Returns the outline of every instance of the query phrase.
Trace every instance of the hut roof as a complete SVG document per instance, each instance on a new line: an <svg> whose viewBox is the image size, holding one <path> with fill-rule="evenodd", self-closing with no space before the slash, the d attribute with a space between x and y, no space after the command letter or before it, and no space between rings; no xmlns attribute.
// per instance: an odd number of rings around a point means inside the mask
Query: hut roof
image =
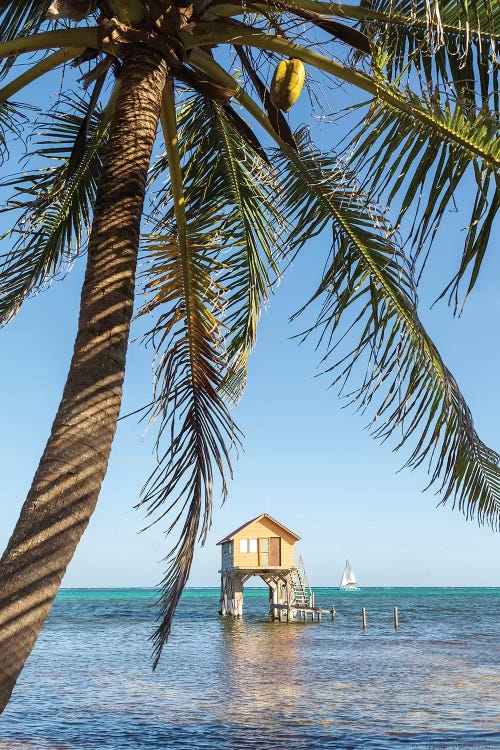
<svg viewBox="0 0 500 750"><path fill-rule="evenodd" d="M217 545L224 543L231 540L242 530L249 525L255 522L265 518L269 520L281 528L297 540L297 542L301 538L281 523L265 512L257 517L249 520L219 541Z"/></svg>

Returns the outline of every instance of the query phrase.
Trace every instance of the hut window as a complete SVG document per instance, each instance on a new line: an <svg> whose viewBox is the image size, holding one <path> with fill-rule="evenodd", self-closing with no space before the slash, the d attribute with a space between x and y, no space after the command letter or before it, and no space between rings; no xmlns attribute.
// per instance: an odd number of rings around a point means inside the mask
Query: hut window
<svg viewBox="0 0 500 750"><path fill-rule="evenodd" d="M258 549L257 543L257 539L249 539L249 552L252 553L257 553Z"/></svg>
<svg viewBox="0 0 500 750"><path fill-rule="evenodd" d="M240 553L247 553L248 551L248 540L246 539L240 539Z"/></svg>

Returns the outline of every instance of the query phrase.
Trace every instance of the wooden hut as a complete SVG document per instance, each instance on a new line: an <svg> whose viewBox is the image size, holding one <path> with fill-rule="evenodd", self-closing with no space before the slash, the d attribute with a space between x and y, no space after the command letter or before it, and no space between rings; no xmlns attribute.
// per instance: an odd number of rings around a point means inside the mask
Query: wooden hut
<svg viewBox="0 0 500 750"><path fill-rule="evenodd" d="M242 525L218 542L221 547L221 615L241 616L243 611L243 585L251 576L259 576L269 586L269 599L270 613L273 619L294 619L301 616L306 610L314 614L314 595L310 588L301 557L298 566L295 561L295 543L300 540L299 536L275 519L264 513Z"/></svg>

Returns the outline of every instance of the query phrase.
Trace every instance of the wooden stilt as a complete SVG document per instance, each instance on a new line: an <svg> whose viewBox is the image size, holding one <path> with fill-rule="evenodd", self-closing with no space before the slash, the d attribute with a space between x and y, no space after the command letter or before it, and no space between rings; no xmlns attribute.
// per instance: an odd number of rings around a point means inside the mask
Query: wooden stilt
<svg viewBox="0 0 500 750"><path fill-rule="evenodd" d="M322 611L327 614L329 610L323 610L315 606L314 595L308 584L304 570L301 574L296 567L282 568L277 567L257 568L222 567L220 571L221 577L219 614L241 617L243 613L243 602L244 584L254 575L259 575L268 586L269 596L269 614L271 619L283 622L289 622L293 620L299 620L316 622L320 622ZM333 611L332 619L336 616Z"/></svg>
<svg viewBox="0 0 500 750"><path fill-rule="evenodd" d="M399 625L398 610L398 606L394 607L394 626L396 630L398 629Z"/></svg>
<svg viewBox="0 0 500 750"><path fill-rule="evenodd" d="M367 626L366 615L366 611L364 606L362 609L362 614L363 628L365 631Z"/></svg>

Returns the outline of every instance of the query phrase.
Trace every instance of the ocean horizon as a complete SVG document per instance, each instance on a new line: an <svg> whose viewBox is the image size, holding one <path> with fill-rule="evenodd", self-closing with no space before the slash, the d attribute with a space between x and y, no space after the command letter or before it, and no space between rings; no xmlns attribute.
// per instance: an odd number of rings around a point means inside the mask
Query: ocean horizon
<svg viewBox="0 0 500 750"><path fill-rule="evenodd" d="M417 591L426 592L432 595L437 592L446 591L459 594L478 592L490 592L496 595L500 594L500 586L453 586L449 585L433 586L387 586L383 585L363 586L357 590L349 591L341 591L338 586L313 586L314 591L323 597L328 596L329 592L336 593L341 596L352 594L359 595L378 592L406 592ZM160 595L162 590L160 585L149 585L147 586L73 586L65 587L61 586L58 595L59 601L64 592L114 592L139 591L149 592L153 595ZM220 585L213 585L209 586L186 586L181 597L181 602L192 592L202 592L206 595L215 593L220 594ZM268 587L264 584L249 585L245 583L244 592L254 591L265 592L267 598Z"/></svg>
<svg viewBox="0 0 500 750"><path fill-rule="evenodd" d="M156 625L158 588L64 588L59 592L46 624L0 722L0 750L152 749L213 750L399 750L493 750L500 747L500 640L500 587L365 587L353 593L330 587L315 587L316 605L328 610L335 606L335 620L324 613L322 623L272 623L267 614L267 587L245 586L244 615L238 619L218 616L219 587L188 587L183 594L158 670L151 671L151 636ZM394 630L394 606L398 606L399 628ZM361 607L366 609L367 629L362 628Z"/></svg>

